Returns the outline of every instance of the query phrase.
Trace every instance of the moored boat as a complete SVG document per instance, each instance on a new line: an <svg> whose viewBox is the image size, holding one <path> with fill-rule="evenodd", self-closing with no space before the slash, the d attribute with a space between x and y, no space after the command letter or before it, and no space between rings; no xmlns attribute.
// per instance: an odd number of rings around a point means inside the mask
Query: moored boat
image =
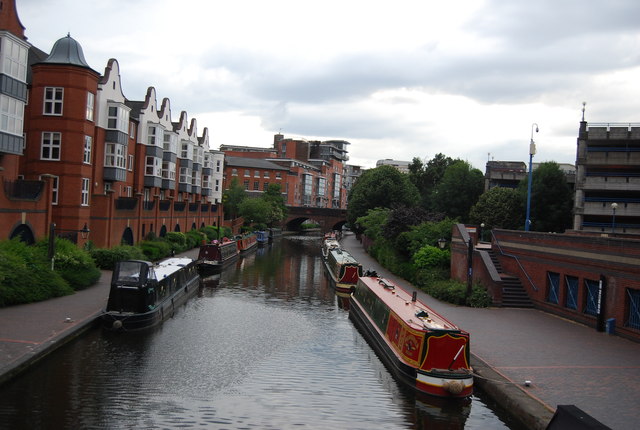
<svg viewBox="0 0 640 430"><path fill-rule="evenodd" d="M323 258L327 260L329 253L330 250L335 249L341 248L341 246L337 239L335 237L329 236L330 237L325 236L322 243L321 250Z"/></svg>
<svg viewBox="0 0 640 430"><path fill-rule="evenodd" d="M221 241L215 240L210 243L201 245L197 261L198 269L201 274L207 274L219 272L221 270L227 265L237 259L239 255L239 251L236 242L224 237Z"/></svg>
<svg viewBox="0 0 640 430"><path fill-rule="evenodd" d="M335 290L342 293L351 293L355 288L359 276L362 276L362 267L355 258L345 250L339 247L329 250L324 262L333 283Z"/></svg>
<svg viewBox="0 0 640 430"><path fill-rule="evenodd" d="M257 246L257 238L255 233L249 233L244 235L236 235L235 239L239 253L243 255L256 250Z"/></svg>
<svg viewBox="0 0 640 430"><path fill-rule="evenodd" d="M256 237L256 239L258 246L264 246L268 244L269 242L269 236L268 231L265 230L255 231Z"/></svg>
<svg viewBox="0 0 640 430"><path fill-rule="evenodd" d="M110 330L119 331L131 331L149 328L157 325L173 315L176 309L197 292L200 280L195 262L190 258L173 257L162 261L155 265L148 261L136 260L130 260L118 262L113 272L109 296L106 309L101 318L104 327Z"/></svg>
<svg viewBox="0 0 640 430"><path fill-rule="evenodd" d="M418 392L441 397L466 398L473 393L473 377L470 365L469 334L456 326L417 299L417 294L411 294L389 280L377 276L373 273L367 273L359 279L350 303L350 318L396 377L403 383L415 388Z"/></svg>

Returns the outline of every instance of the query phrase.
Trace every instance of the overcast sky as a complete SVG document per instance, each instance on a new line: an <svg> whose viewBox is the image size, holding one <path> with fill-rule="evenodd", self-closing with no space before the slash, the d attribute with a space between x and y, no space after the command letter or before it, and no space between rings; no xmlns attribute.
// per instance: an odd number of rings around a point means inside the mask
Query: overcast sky
<svg viewBox="0 0 640 430"><path fill-rule="evenodd" d="M534 137L538 150L533 162L552 161L575 164L577 136L583 101L587 102L585 119L590 122L640 122L640 0L465 0L447 1L415 0L348 0L315 2L300 0L119 0L97 1L59 0L15 0L28 42L49 53L55 41L69 34L81 44L90 67L102 74L109 58L115 58L120 66L124 93L129 100L143 100L148 87L156 87L159 100L170 98L174 122L183 110L198 123L199 134L208 127L213 150L224 144L269 147L275 133L310 139L343 139L349 141L350 164L373 168L377 160L387 158L410 161L415 157L428 160L438 153L465 160L484 172L486 160L527 161L533 122L541 129Z"/></svg>

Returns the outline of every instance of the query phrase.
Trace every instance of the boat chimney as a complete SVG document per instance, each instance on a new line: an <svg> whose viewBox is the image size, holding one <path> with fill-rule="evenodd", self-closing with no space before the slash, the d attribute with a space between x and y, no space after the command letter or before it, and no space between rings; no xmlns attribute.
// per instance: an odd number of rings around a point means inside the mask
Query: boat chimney
<svg viewBox="0 0 640 430"><path fill-rule="evenodd" d="M417 298L417 291L413 291L412 296L412 302L416 302Z"/></svg>

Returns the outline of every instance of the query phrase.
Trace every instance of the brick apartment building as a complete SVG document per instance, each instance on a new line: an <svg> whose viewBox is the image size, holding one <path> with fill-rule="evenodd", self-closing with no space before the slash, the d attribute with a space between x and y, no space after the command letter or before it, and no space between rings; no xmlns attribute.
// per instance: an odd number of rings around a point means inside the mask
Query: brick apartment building
<svg viewBox="0 0 640 430"><path fill-rule="evenodd" d="M150 87L143 101L131 101L123 94L118 61L110 59L102 75L87 64L80 44L68 35L55 43L49 54L29 44L16 11L15 1L5 1L0 10L0 174L3 186L0 192L0 238L20 237L29 243L48 235L50 223L55 223L55 234L67 237L81 245L85 241L77 233L87 227L90 231L90 240L100 247L136 243L152 232L161 236L170 231L186 231L206 225L215 225L220 222L219 204L222 194L223 153L209 149L209 136L206 127L199 133L196 120L181 112L177 121L172 118L170 103L166 98L158 103L155 89Z"/></svg>

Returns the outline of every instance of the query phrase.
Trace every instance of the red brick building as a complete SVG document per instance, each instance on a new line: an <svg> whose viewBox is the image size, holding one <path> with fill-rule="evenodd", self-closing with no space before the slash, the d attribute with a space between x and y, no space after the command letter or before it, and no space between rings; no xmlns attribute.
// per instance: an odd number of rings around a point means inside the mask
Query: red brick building
<svg viewBox="0 0 640 430"><path fill-rule="evenodd" d="M505 280L510 276L516 277L536 308L594 327L607 323L617 334L640 341L640 238L632 235L603 235L581 232L571 232L564 234L530 232L494 229L491 243L478 245L476 228L468 228L459 224L454 226L451 247L451 277L467 283L468 278L469 250L468 245L470 239L473 245L472 260L472 282L485 286L491 294L496 305L502 305L506 295Z"/></svg>
<svg viewBox="0 0 640 430"><path fill-rule="evenodd" d="M280 184L287 205L296 207L305 206L324 208L346 208L347 194L345 176L345 163L348 159L346 147L349 143L341 140L320 142L286 138L280 134L275 134L273 148L260 148L239 146L221 145L220 149L225 155L225 188L228 188L232 178L236 177L249 193L259 193L264 191L271 181Z"/></svg>

